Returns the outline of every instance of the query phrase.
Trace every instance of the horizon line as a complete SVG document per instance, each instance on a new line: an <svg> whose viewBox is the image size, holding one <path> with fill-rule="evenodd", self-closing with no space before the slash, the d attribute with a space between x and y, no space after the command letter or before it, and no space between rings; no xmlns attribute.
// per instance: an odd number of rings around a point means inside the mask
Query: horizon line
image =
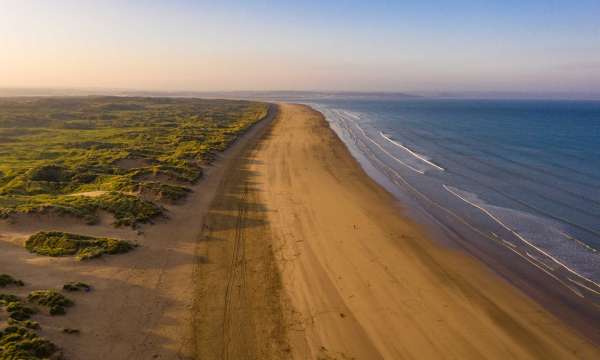
<svg viewBox="0 0 600 360"><path fill-rule="evenodd" d="M412 90L318 90L311 89L295 90L282 89L272 90L217 90L161 89L144 89L113 87L96 87L92 86L82 87L30 87L0 86L0 97L53 96L137 96L144 95L152 97L165 96L219 95L230 95L239 94L252 95L286 94L290 95L299 94L308 95L312 94L362 96L398 96L410 98L421 97L448 98L496 99L517 100L521 99L556 100L600 100L600 92L572 91L543 91L501 90L430 90L426 91Z"/></svg>

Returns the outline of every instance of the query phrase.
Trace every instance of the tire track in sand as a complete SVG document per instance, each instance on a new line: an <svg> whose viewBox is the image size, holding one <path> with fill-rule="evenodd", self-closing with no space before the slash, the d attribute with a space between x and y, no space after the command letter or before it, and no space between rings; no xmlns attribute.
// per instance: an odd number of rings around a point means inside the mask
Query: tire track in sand
<svg viewBox="0 0 600 360"><path fill-rule="evenodd" d="M246 285L246 265L245 246L244 225L246 221L248 210L246 203L248 192L248 184L244 181L244 188L239 202L238 207L233 244L233 252L231 258L225 293L223 313L223 338L222 359L230 359L230 351L235 351L232 347L232 339L236 334L231 334L242 327L242 323L234 324L235 318L242 314L234 314L235 311L242 311L247 306ZM249 356L248 352L243 350L247 347L244 340L241 347L246 356ZM243 336L239 339L245 340ZM238 304L237 308L233 307Z"/></svg>

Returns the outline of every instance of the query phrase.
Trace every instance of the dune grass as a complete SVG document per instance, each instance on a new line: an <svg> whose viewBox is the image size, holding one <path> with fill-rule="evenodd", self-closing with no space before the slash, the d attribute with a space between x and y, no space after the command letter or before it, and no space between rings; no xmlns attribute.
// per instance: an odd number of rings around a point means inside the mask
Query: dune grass
<svg viewBox="0 0 600 360"><path fill-rule="evenodd" d="M267 114L268 104L242 101L161 98L79 97L73 98L0 98L0 217L7 217L19 213L55 213L75 216L89 223L97 222L100 209L114 215L116 225L135 226L149 221L165 212L158 202L172 202L184 198L190 191L189 186L202 178L203 169L242 132ZM102 190L103 195L94 197L79 194Z"/></svg>
<svg viewBox="0 0 600 360"><path fill-rule="evenodd" d="M49 314L53 316L58 315L62 315L66 314L66 308L73 306L74 302L68 298L56 291L52 289L50 290L41 290L33 291L28 295L27 300L32 303L36 303L43 306L47 307L49 311Z"/></svg>
<svg viewBox="0 0 600 360"><path fill-rule="evenodd" d="M8 319L8 324L14 326L18 326L33 330L37 330L41 329L41 328L40 324L36 321L30 320L24 320L20 321L12 319Z"/></svg>
<svg viewBox="0 0 600 360"><path fill-rule="evenodd" d="M8 305L9 303L16 302L20 301L19 297L15 295L11 294L0 293L0 307Z"/></svg>
<svg viewBox="0 0 600 360"><path fill-rule="evenodd" d="M6 274L0 274L0 287L3 288L11 285L16 286L24 286L24 282L16 279L10 275Z"/></svg>
<svg viewBox="0 0 600 360"><path fill-rule="evenodd" d="M31 252L36 254L54 257L67 256L74 256L79 260L86 260L96 258L105 254L110 255L126 253L134 249L136 245L127 241L109 238L100 238L88 236L55 231L53 232L39 232L29 237L24 246Z"/></svg>
<svg viewBox="0 0 600 360"><path fill-rule="evenodd" d="M73 306L74 302L55 289L33 291L24 299L14 294L0 293L0 310L4 310L8 315L7 326L0 330L0 360L20 360L63 359L62 353L57 345L40 336L37 332L42 329L39 323L30 318L38 313L38 307L47 307L49 315L64 315L67 308ZM90 286L81 282L66 283L63 290L89 291ZM62 332L66 334L79 334L80 330L69 328L63 328Z"/></svg>
<svg viewBox="0 0 600 360"><path fill-rule="evenodd" d="M12 294L8 294L0 293L0 308L4 308L8 314L9 320L11 319L15 321L25 321L30 319L32 315L37 313L36 309L23 302L18 296Z"/></svg>
<svg viewBox="0 0 600 360"><path fill-rule="evenodd" d="M18 321L25 321L31 318L31 316L37 313L35 309L27 305L20 301L14 301L6 304L6 310L9 314L9 318Z"/></svg>
<svg viewBox="0 0 600 360"><path fill-rule="evenodd" d="M0 360L28 360L53 359L61 359L58 348L56 345L40 336L32 330L25 327L17 326L12 325L0 331Z"/></svg>

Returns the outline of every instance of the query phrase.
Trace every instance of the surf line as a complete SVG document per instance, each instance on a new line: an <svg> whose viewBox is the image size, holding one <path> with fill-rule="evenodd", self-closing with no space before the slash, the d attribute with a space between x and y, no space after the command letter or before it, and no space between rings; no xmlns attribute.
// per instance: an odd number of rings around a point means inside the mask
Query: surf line
<svg viewBox="0 0 600 360"><path fill-rule="evenodd" d="M512 233L518 238L530 246L546 256L550 259L570 272L576 276L588 282L600 287L600 285L594 281L578 273L542 249L536 246L518 233L506 225L490 212L487 209L468 200L446 185L442 185L446 190L460 199L474 207L480 210L507 230Z"/></svg>
<svg viewBox="0 0 600 360"><path fill-rule="evenodd" d="M366 134L366 133L361 127L354 123L355 127L359 130L360 130L364 137L376 146L383 152L390 157L399 163L418 173L422 174L426 173L422 170L420 170L413 167L407 164L394 156Z"/></svg>
<svg viewBox="0 0 600 360"><path fill-rule="evenodd" d="M600 292L597 291L577 281L570 278L566 278L573 283L574 283L579 286L588 290L599 295L600 295Z"/></svg>
<svg viewBox="0 0 600 360"><path fill-rule="evenodd" d="M380 160L375 155L362 140L355 136L355 141L363 143L363 145L367 151L373 153L373 159L379 163L383 168L395 175L394 177L390 176L390 180L399 186L403 186L396 180L399 180L411 191L432 205L447 213L477 233L484 237L497 242L504 246L548 275L567 289L579 296L583 295L578 291L567 284L555 275L548 271L518 252L518 251L504 244L504 238L501 243L499 239L495 239L481 231L454 212L429 198L429 197L419 191L407 182L402 175L395 170L384 163ZM575 274L579 277L585 280L588 280L576 273ZM592 282L593 284L597 285L596 283Z"/></svg>
<svg viewBox="0 0 600 360"><path fill-rule="evenodd" d="M391 180L399 186L401 186L397 179L399 180L407 186L409 190L413 192L431 204L437 207L450 215L480 235L493 241L496 241L510 250L548 275L570 291L578 296L583 297L580 291L570 286L555 275L548 271L518 252L518 251L504 244L505 240L503 238L501 243L500 238L495 239L484 233L475 227L467 221L449 209L437 203L416 189L405 180L399 173L382 162L375 155L373 159L380 163L386 170L396 175ZM367 147L363 141L363 146ZM515 245L510 244L514 247Z"/></svg>
<svg viewBox="0 0 600 360"><path fill-rule="evenodd" d="M442 167L432 162L422 155L419 154L404 146L391 138L380 131L380 135L385 139L395 145L403 149L408 152L415 157L428 164L436 168L441 171L445 171L446 170Z"/></svg>
<svg viewBox="0 0 600 360"><path fill-rule="evenodd" d="M357 120L361 120L361 119L360 115L347 111L339 111L339 113L343 113Z"/></svg>
<svg viewBox="0 0 600 360"><path fill-rule="evenodd" d="M505 247L523 259L539 269L556 280L579 297L584 298L585 296L577 289L570 286L549 271L543 268L535 262L529 259L514 249L505 245ZM573 282L570 278L566 278L572 281Z"/></svg>

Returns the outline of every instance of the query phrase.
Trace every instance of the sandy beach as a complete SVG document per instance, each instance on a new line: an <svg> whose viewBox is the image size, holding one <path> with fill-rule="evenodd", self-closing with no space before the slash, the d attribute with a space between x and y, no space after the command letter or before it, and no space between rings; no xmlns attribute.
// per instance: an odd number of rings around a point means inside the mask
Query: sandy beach
<svg viewBox="0 0 600 360"><path fill-rule="evenodd" d="M472 257L454 249L448 249L432 241L425 230L405 216L400 203L368 177L319 113L303 105L280 104L276 117L261 121L222 155L185 203L169 207L169 219L144 227L141 233L104 224L91 227L65 218L20 218L0 223L0 272L11 272L28 282L22 293L38 288L61 286L66 281L85 281L95 286L92 293L73 296L77 304L65 318L48 318L42 334L63 347L68 359L513 359L599 359L600 349ZM27 253L21 245L30 233L48 229L131 239L143 245L131 253L83 263L67 258L42 258ZM66 326L81 329L80 336L68 336L57 330Z"/></svg>
<svg viewBox="0 0 600 360"><path fill-rule="evenodd" d="M256 189L263 204L252 206L256 212L266 211L276 256L282 275L284 292L293 309L286 314L292 353L296 359L333 358L339 359L462 358L596 358L599 354L598 349L581 338L538 305L501 279L476 260L457 251L445 249L432 242L421 228L402 215L402 210L394 199L368 178L318 112L302 106L282 105L280 116L268 135L247 162L248 186Z"/></svg>

